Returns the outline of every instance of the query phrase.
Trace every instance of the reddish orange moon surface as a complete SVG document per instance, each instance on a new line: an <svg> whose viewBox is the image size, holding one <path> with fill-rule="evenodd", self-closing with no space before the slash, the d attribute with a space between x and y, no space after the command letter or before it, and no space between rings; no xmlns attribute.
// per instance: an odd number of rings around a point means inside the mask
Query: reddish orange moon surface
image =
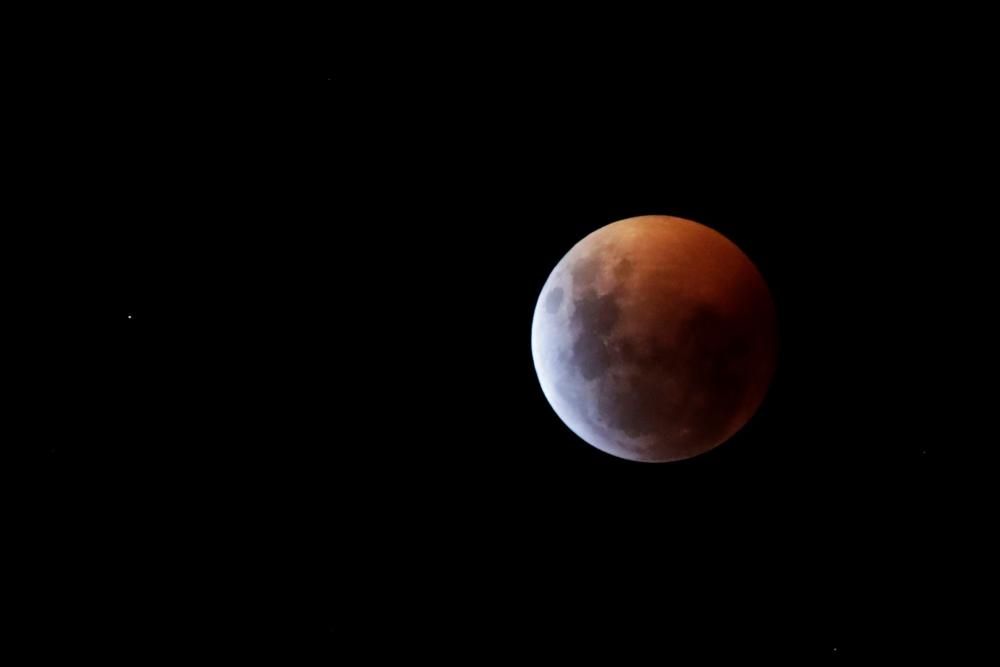
<svg viewBox="0 0 1000 667"><path fill-rule="evenodd" d="M742 428L762 403L775 368L777 343L775 311L771 295L759 271L736 245L711 228L688 220L665 216L641 216L615 222L593 232L574 246L553 269L540 294L532 322L532 354L542 391L561 420L587 443L614 456L637 461L664 462L689 458L715 448Z"/></svg>

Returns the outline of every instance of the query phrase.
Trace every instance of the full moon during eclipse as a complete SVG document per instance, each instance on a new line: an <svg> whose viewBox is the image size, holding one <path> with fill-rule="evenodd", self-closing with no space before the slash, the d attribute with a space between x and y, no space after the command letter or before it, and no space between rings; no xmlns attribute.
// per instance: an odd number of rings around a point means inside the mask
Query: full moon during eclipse
<svg viewBox="0 0 1000 667"><path fill-rule="evenodd" d="M641 216L615 222L593 232L574 246L552 270L537 301L532 324L532 353L540 385L551 406L566 425L590 445L615 456L636 461L663 462L686 459L708 451L730 438L749 420L761 404L774 371L777 345L774 305L765 282L755 266L737 246L716 231L692 221L669 216Z"/></svg>

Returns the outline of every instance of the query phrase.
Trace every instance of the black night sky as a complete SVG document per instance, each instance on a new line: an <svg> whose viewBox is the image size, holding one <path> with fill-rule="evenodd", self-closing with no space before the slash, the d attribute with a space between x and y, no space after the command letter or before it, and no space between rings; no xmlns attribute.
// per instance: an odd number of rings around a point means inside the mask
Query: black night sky
<svg viewBox="0 0 1000 667"><path fill-rule="evenodd" d="M123 64L81 84L69 141L81 178L66 194L86 224L69 233L97 287L67 286L76 298L64 393L77 397L40 447L44 485L47 642L146 648L189 638L298 635L346 657L361 641L370 651L522 657L581 648L623 660L622 651L847 660L935 654L951 657L983 636L956 613L971 586L982 506L971 498L996 456L973 424L983 396L965 378L980 361L971 317L985 306L979 233L983 177L964 156L978 138L974 75L916 47L912 57L850 59L840 47L799 36L766 48L694 49L696 40L613 58L598 39L578 57L542 48L512 59L464 38L462 57L418 49L383 64L374 51L347 52L316 68L211 69ZM621 218L652 213L687 217L719 230L750 255L773 290L781 336L777 374L759 414L729 442L702 456L676 464L636 464L606 456L577 439L554 415L537 385L530 352L531 315L542 284L559 257L590 231Z"/></svg>

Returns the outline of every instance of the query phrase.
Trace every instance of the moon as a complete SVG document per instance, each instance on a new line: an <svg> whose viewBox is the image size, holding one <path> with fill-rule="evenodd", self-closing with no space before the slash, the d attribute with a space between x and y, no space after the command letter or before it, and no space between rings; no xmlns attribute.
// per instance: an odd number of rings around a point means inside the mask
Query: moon
<svg viewBox="0 0 1000 667"><path fill-rule="evenodd" d="M734 435L758 410L774 373L777 349L775 308L768 287L753 262L733 243L709 227L678 217L650 215L623 219L596 230L574 246L553 269L538 298L532 323L531 343L534 364L542 390L558 417L585 442L613 456L641 462L667 462L690 458L711 450Z"/></svg>

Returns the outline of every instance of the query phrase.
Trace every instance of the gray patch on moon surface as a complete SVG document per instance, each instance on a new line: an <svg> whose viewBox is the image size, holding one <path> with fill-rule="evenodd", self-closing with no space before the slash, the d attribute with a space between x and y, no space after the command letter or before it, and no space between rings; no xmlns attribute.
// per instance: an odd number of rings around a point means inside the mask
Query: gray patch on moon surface
<svg viewBox="0 0 1000 667"><path fill-rule="evenodd" d="M615 276L620 280L624 280L632 273L634 266L632 261L627 257L622 257L615 266L614 271Z"/></svg>
<svg viewBox="0 0 1000 667"><path fill-rule="evenodd" d="M608 337L621 317L621 309L618 303L618 293L612 292L599 296L595 290L589 289L574 300L574 311L570 321L582 337Z"/></svg>
<svg viewBox="0 0 1000 667"><path fill-rule="evenodd" d="M546 309L548 313L555 313L559 308L563 300L564 293L562 287L554 287L548 294L546 298Z"/></svg>
<svg viewBox="0 0 1000 667"><path fill-rule="evenodd" d="M582 289L594 283L600 270L602 264L601 257L595 252L589 256L581 259L574 263L571 269L572 278L574 289Z"/></svg>

